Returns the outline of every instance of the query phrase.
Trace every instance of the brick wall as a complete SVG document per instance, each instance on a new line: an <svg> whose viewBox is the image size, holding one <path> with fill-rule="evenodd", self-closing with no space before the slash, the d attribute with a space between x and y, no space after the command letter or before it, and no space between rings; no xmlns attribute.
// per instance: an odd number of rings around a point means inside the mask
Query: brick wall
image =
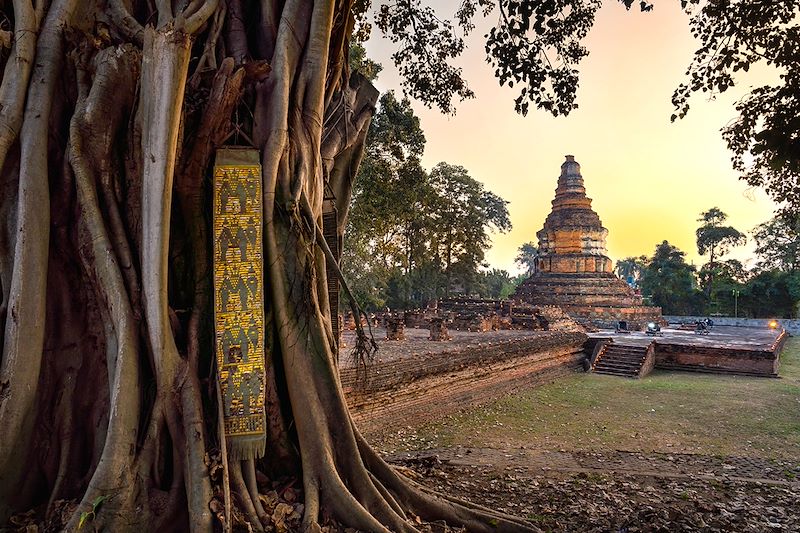
<svg viewBox="0 0 800 533"><path fill-rule="evenodd" d="M726 326L732 326L758 328L766 328L771 319L738 318L730 317L711 317L715 325ZM800 319L776 319L784 329L792 335L800 335ZM693 323L697 320L708 318L707 316L664 316L663 318L671 324L688 323Z"/></svg>
<svg viewBox="0 0 800 533"><path fill-rule="evenodd" d="M366 382L357 382L355 370L351 368L342 369L341 378L352 417L358 425L372 431L387 427L434 420L463 408L480 404L500 397L520 388L553 381L561 377L580 370L586 336L581 333L556 333L548 332L536 337L494 343L460 350L391 361L372 367Z"/></svg>

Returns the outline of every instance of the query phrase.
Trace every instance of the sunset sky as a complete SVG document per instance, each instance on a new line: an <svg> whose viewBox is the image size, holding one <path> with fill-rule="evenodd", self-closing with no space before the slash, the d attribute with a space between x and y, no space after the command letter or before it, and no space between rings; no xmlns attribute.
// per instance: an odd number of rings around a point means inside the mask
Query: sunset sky
<svg viewBox="0 0 800 533"><path fill-rule="evenodd" d="M688 21L676 1L659 0L651 13L627 12L619 2L606 1L586 42L591 53L580 65L581 81L577 101L580 107L564 119L534 109L524 118L512 109L516 90L500 88L484 58L483 35L496 14L478 25L460 62L477 98L457 104L457 116L445 116L413 101L427 139L423 164L429 169L439 161L462 165L487 188L511 202L509 206L513 230L506 234L495 234L487 259L491 266L517 272L513 259L520 244L533 240L548 214L564 154L573 154L581 166L588 194L609 233L608 250L613 260L640 254L652 255L655 245L665 239L682 249L696 265L706 262L697 253L694 234L699 213L715 205L730 215L729 223L744 233L771 217L774 205L761 190L751 190L735 176L719 130L735 116L733 104L749 87L762 83L775 73L753 71L739 80L739 86L713 101L697 95L686 118L671 125L669 118L673 111L670 100L697 46L688 29ZM401 94L399 78L390 57L394 45L380 38L380 31L373 28L373 37L366 45L369 56L384 66L376 84L381 91L392 89ZM752 242L729 256L745 260L752 256ZM442 17L455 11L437 7ZM453 4L436 1L436 6Z"/></svg>

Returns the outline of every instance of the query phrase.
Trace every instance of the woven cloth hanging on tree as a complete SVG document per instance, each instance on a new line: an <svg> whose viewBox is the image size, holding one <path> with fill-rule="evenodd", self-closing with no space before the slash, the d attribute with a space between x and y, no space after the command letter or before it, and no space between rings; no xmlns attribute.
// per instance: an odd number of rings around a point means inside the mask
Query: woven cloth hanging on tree
<svg viewBox="0 0 800 533"><path fill-rule="evenodd" d="M265 378L262 229L263 215L260 156L256 149L224 148L217 150L214 171L213 202L215 342L217 366L223 406L224 428L229 458L234 459L255 459L264 456L266 443L264 384Z"/></svg>

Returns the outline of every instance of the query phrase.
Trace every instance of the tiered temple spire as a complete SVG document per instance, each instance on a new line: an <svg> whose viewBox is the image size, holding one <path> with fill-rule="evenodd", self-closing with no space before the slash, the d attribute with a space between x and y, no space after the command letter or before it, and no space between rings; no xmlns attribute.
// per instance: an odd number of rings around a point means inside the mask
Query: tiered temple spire
<svg viewBox="0 0 800 533"><path fill-rule="evenodd" d="M607 229L603 227L600 218L591 207L591 199L587 197L579 165L572 155L567 155L566 160L562 165L555 198L552 202L553 209L546 219L543 229L537 232L539 243L539 258L537 265L539 270L545 272L611 272L611 260L607 257L606 244Z"/></svg>
<svg viewBox="0 0 800 533"><path fill-rule="evenodd" d="M607 256L606 239L608 232L591 206L591 199L587 197L580 166L570 154L562 165L552 209L545 221L544 226L537 234L539 242L536 272L518 288L514 298L537 305L557 305L574 317L608 324L620 320L628 320L635 328L643 322L660 319L660 308L643 306L641 297L612 273L612 260Z"/></svg>

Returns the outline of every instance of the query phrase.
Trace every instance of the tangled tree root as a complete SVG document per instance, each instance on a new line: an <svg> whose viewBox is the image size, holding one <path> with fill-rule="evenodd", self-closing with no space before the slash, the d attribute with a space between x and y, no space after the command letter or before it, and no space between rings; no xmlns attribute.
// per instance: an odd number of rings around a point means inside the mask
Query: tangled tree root
<svg viewBox="0 0 800 533"><path fill-rule="evenodd" d="M16 0L0 4L0 12L14 24L13 46L5 61L0 92L0 214L9 215L0 233L0 316L4 321L0 367L0 520L16 529L36 524L42 530L175 531L210 532L224 525L263 531L424 531L433 520L480 533L536 531L526 522L427 490L388 466L366 443L352 423L339 381L326 280L326 262L336 262L321 232L324 196L334 190L341 235L377 92L364 78L346 68L355 7L354 1L102 0L97 2ZM231 498L225 502L220 465L211 309L209 174L214 151L233 134L261 150L265 212L264 247L269 319L265 350L271 357L265 377L269 435L267 459L232 462L229 467ZM225 524L225 505L234 507L231 524Z"/></svg>

